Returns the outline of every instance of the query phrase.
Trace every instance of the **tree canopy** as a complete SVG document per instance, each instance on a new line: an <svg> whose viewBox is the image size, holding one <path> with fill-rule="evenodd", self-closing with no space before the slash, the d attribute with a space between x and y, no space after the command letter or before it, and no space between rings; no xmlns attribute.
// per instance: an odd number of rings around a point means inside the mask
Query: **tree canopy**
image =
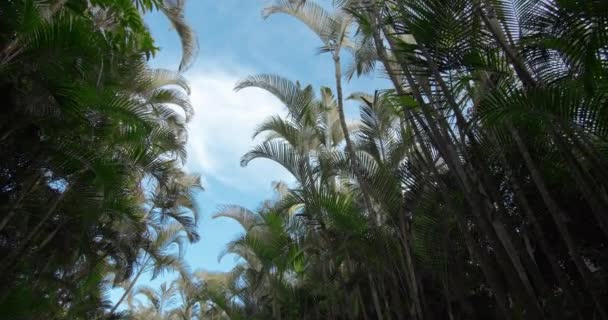
<svg viewBox="0 0 608 320"><path fill-rule="evenodd" d="M184 1L154 0L8 0L0 4L0 89L6 98L0 121L0 280L0 314L7 319L352 319L608 319L608 2L599 0L337 0L316 3L312 0L272 0L261 14L267 20L284 13L319 36L321 59L331 58L333 82L318 88L274 74L254 74L235 83L235 90L265 90L284 105L285 115L271 115L252 133L260 138L240 160L243 167L254 161L272 161L289 171L294 183L274 182L275 193L254 209L226 203L213 218L236 220L244 232L226 246L225 253L240 257L230 273L206 272L199 266L187 266L182 258L182 247L198 240L196 192L202 187L198 177L184 171L186 126L193 113L188 82L181 73L192 63L197 47L193 32L183 17ZM152 69L147 61L158 51L141 15L155 9L165 14L182 40L183 57L178 71ZM387 76L392 87L348 93L348 80L373 72ZM143 274L158 276L168 271L179 275L156 288L138 282ZM359 105L359 118L347 119L343 109L347 100ZM118 302L106 297L112 286L125 288Z"/></svg>

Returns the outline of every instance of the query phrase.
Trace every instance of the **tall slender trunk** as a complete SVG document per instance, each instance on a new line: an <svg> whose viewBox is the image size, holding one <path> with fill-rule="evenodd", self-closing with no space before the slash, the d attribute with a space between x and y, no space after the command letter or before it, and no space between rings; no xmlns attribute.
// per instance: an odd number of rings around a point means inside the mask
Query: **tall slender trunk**
<svg viewBox="0 0 608 320"><path fill-rule="evenodd" d="M453 281L453 286L455 295L459 302L463 315L462 319L476 320L474 309L471 303L468 299L468 294L466 291L464 280L464 277L454 276L456 277L452 277ZM467 263L466 259L467 257L458 250L454 250L455 258L455 263L453 267L453 273L456 275L465 275L465 263Z"/></svg>
<svg viewBox="0 0 608 320"><path fill-rule="evenodd" d="M483 4L476 0L477 11L500 47L506 53L507 57L513 66L518 76L527 88L533 88L538 86L538 82L532 76L525 64L515 49L508 42L500 26L500 23L496 17L495 10L492 5L488 0L482 0ZM591 206L593 212L604 233L608 235L608 222L604 217L605 206L589 188L588 184L584 181L580 171L576 168L576 163L572 161L572 155L570 150L564 146L563 137L550 125L550 134L555 139L556 145L566 159L567 164L584 196Z"/></svg>
<svg viewBox="0 0 608 320"><path fill-rule="evenodd" d="M7 212L3 218L0 222L0 231L2 231L17 212L17 210L21 205L26 196L33 191L36 186L37 186L41 179L40 175L36 174L32 182L23 190L22 190L17 198L10 206Z"/></svg>
<svg viewBox="0 0 608 320"><path fill-rule="evenodd" d="M380 291L383 295L383 299L385 311L385 319L388 320L392 320L392 314L389 302L390 293L388 291L386 287L386 280L383 275L381 278L381 285L380 287L381 291Z"/></svg>
<svg viewBox="0 0 608 320"><path fill-rule="evenodd" d="M468 251L471 256L479 265L485 278L492 289L497 305L499 313L505 320L511 318L512 314L507 305L507 295L503 281L496 272L492 262L476 243L474 239L471 236L471 232L467 227L465 222L460 219L456 219L461 233L463 234ZM448 196L444 196L444 200L449 200Z"/></svg>
<svg viewBox="0 0 608 320"><path fill-rule="evenodd" d="M404 308L402 296L402 292L401 288L404 288L399 284L403 281L399 280L398 269L397 272L392 271L390 274L393 280L391 284L392 300L392 308L388 310L392 311L392 313L396 314L398 320L405 320L407 316L407 312Z"/></svg>
<svg viewBox="0 0 608 320"><path fill-rule="evenodd" d="M391 259L392 264L393 262L392 270L396 270L394 276L396 279L395 285L396 285L405 290L408 300L412 302L408 307L408 314L411 319L414 319L418 317L416 304L418 299L412 295L413 293L410 273L402 250L397 250L397 259Z"/></svg>
<svg viewBox="0 0 608 320"><path fill-rule="evenodd" d="M533 232L540 246L541 250L547 259L553 273L567 300L569 300L578 312L579 300L572 294L575 292L570 283L567 276L564 271L559 265L559 261L557 257L548 242L545 234L522 190L517 180L509 174L509 179L517 202L521 208L532 227ZM509 168L505 160L505 168ZM555 314L553 318L557 318Z"/></svg>
<svg viewBox="0 0 608 320"><path fill-rule="evenodd" d="M148 257L142 265L140 269L133 280L129 283L129 285L125 290L125 291L110 311L110 315L112 315L122 303L123 301L134 287L140 276L142 275L151 259L151 257Z"/></svg>
<svg viewBox="0 0 608 320"><path fill-rule="evenodd" d="M534 162L518 132L511 124L507 124L517 145L534 182L556 225L558 230L568 249L570 255L582 278L587 290L590 294L598 312L602 320L608 320L608 315L604 309L601 298L593 288L596 281L580 255L577 247L565 223L566 219L566 215L561 209L557 203L550 194L539 171Z"/></svg>
<svg viewBox="0 0 608 320"><path fill-rule="evenodd" d="M519 256L516 251L511 239L502 222L498 219L492 218L491 224L494 231L486 228L485 232L492 238L494 233L496 234L497 245L502 246L501 250L497 250L496 254L500 256L504 254L499 251L504 250L505 258L500 258L501 264L506 269L513 269L528 296L523 302L527 304L541 312L540 304L537 300L529 280ZM432 57L423 44L417 44L443 94L451 108L456 118L456 126L461 136L467 136L474 149L477 148L477 138L473 135L471 130L465 130L468 126L459 106L439 71L439 70ZM500 198L493 189L493 184L489 183L490 176L487 172L484 162L480 157L476 157L468 162L473 164L477 163L476 169L470 170L469 173L473 181L478 181L479 187L481 192L486 195L494 198L493 202L499 204L498 209L500 209ZM492 204L485 204L486 207L491 208ZM487 211L492 212L493 208Z"/></svg>
<svg viewBox="0 0 608 320"><path fill-rule="evenodd" d="M448 130L449 126L443 117L432 116L433 109L425 105L425 101L422 97L406 65L402 65L402 70L416 99L421 105L421 109L434 135L434 139L438 144L439 150L448 165L460 183L464 196L478 219L479 225L484 233L496 249L495 253L499 263L506 276L510 279L509 283L517 293L515 296L526 308L533 318L542 318L542 311L534 293L523 274L517 271L517 260L513 260L514 254L509 255L508 251L504 246L504 236L502 242L487 217L493 211L493 207L490 202L489 204L474 186L483 187L482 181L478 178L476 173L465 166L461 161L452 142L446 137L449 137ZM444 135L438 130L433 128L433 124L441 124ZM387 36L389 43L394 46L391 36Z"/></svg>
<svg viewBox="0 0 608 320"><path fill-rule="evenodd" d="M547 258L554 274L560 285L564 290L566 298L570 300L574 305L578 305L576 298L571 294L575 291L569 283L568 278L559 265L558 260L547 241L542 227L536 218L536 216L527 200L525 195L517 179L513 175L513 171L504 154L497 139L493 133L489 131L488 136L497 148L499 161L507 172L508 176L508 180L512 188L516 201L520 206L525 215L532 226L543 252ZM537 266L533 265L527 269L533 272L534 278L541 278L541 279L534 281L539 284L537 287L542 288L544 284L541 277L535 273L541 272L537 270ZM521 143L518 147L519 153L527 152ZM549 292L548 288L541 289L542 292ZM492 82L490 87L495 88Z"/></svg>
<svg viewBox="0 0 608 320"><path fill-rule="evenodd" d="M502 30L500 23L496 17L495 10L489 0L475 0L474 4L479 14L497 43L506 54L516 73L523 83L528 87L534 87L537 85L537 81L533 77L529 71L524 61L520 57L518 53L510 44Z"/></svg>
<svg viewBox="0 0 608 320"><path fill-rule="evenodd" d="M376 287L375 282L371 274L368 273L368 276L371 294L372 294L372 298L376 313L377 317L379 320L383 320L384 319L380 302Z"/></svg>
<svg viewBox="0 0 608 320"><path fill-rule="evenodd" d="M456 126L461 136L467 135L472 142L476 141L476 139L472 134L470 130L465 130L468 126L465 118L461 111L459 106L445 82L433 58L423 44L419 44L418 46L426 61L437 83L442 91L455 116L456 120Z"/></svg>
<svg viewBox="0 0 608 320"><path fill-rule="evenodd" d="M5 140L9 137L15 132L23 127L24 125L17 124L13 122L11 125L11 128L7 130L0 137L0 142L4 141Z"/></svg>
<svg viewBox="0 0 608 320"><path fill-rule="evenodd" d="M406 257L407 269L409 277L408 282L412 293L410 294L414 301L416 315L421 320L423 317L422 309L420 301L420 296L418 291L417 280L406 232L403 213L400 213L399 218L400 232ZM377 25L377 13L373 13L376 16L372 17L374 22L373 27L374 33L373 35L376 47L380 58L384 66L398 93L398 94L403 95L405 94L402 87L391 66L385 49L381 39Z"/></svg>
<svg viewBox="0 0 608 320"><path fill-rule="evenodd" d="M597 294L591 289L593 281L592 276L578 253L575 245L564 223L565 218L565 214L559 207L548 191L546 186L523 141L516 130L510 122L507 125L529 170L534 182L538 189L553 218L573 260L591 294L597 309L602 319L606 319L607 315ZM504 34L501 29L492 4L487 0L483 0L483 5L477 0L476 4L479 14L498 44L506 54L517 74L527 88L532 88L538 86L537 82L532 76L524 62L519 56L517 52L507 41ZM607 229L602 215L598 216L598 211L602 211L595 198L586 187L571 160L569 150L565 149L560 144L561 137L556 133L554 129L550 128L551 134L556 141L558 147L567 158L567 163L575 178L580 187L584 187L583 192L588 201L591 199L592 210L605 233Z"/></svg>
<svg viewBox="0 0 608 320"><path fill-rule="evenodd" d="M443 93L452 109L457 121L457 128L459 129L461 136L466 135L474 150L474 156L478 145L476 139L471 130L463 130L468 126L460 108L434 62L433 58L423 44L418 45L430 69ZM524 268L523 264L517 252L509 234L506 230L499 216L498 219L492 219L492 225L499 240L511 261L521 281L531 298L535 297L534 292ZM492 177L488 174L484 163L479 156L471 163L479 163L477 170L481 176L481 183L489 186L488 194L494 198L494 202L498 204L499 211L503 211L500 202L501 198L497 191L492 187L497 185L489 181Z"/></svg>
<svg viewBox="0 0 608 320"><path fill-rule="evenodd" d="M56 227L40 244L36 249L36 252L40 252L56 235L59 231L64 225L65 223L63 222L61 223L59 223Z"/></svg>
<svg viewBox="0 0 608 320"><path fill-rule="evenodd" d="M448 319L450 320L454 320L454 317L451 302L448 285L446 280L445 278L442 282L442 289L446 305L446 310L448 314Z"/></svg>
<svg viewBox="0 0 608 320"><path fill-rule="evenodd" d="M368 185L362 174L361 170L354 146L351 139L346 122L343 105L342 77L340 57L340 53L338 49L333 55L333 57L335 68L335 76L337 96L337 106L339 118L346 145L347 153L352 165L362 193L365 206L368 212L377 224L378 218L373 209Z"/></svg>
<svg viewBox="0 0 608 320"><path fill-rule="evenodd" d="M479 207L483 201L477 194L477 190L471 189L471 183L483 188L483 179L479 180L472 172L465 173L465 170L457 157L451 142L447 139L448 135L442 135L436 129L431 136L435 136L433 139L440 143L438 146L441 153L449 167L456 172L463 186L463 191L473 209L478 212L477 216L481 227L485 234L490 237L489 239L500 247L496 253L501 265L510 278L515 279L520 278L511 284L521 293L526 292L521 298L523 304L528 304L530 313L536 313L538 317L542 317L542 311L528 280L523 267L516 252L510 242L508 233L505 232L504 227L501 223L494 222L490 224L486 216L481 212L491 212L494 210L487 208ZM464 122L459 109L442 79L436 68L431 65L430 66L442 89L448 96L450 104L457 118L460 130ZM414 82L406 67L403 67L403 71L408 81L416 99L421 105L423 112L427 109L424 107L425 101L417 90ZM401 86L394 75L390 75L390 63L386 57L380 59L385 60L385 66L398 91ZM433 127L433 117L425 116L429 124ZM433 64L428 52L423 52L430 64ZM449 131L449 126L443 125L445 131ZM392 45L390 36L387 36L390 45Z"/></svg>
<svg viewBox="0 0 608 320"><path fill-rule="evenodd" d="M594 169L594 176L597 180L603 182L608 181L608 172L606 163L600 159L605 157L594 147L588 136L583 132L577 132L579 130L569 127L562 128L566 131L576 149L581 153ZM602 196L604 198L608 198L606 194L605 185L603 185Z"/></svg>
<svg viewBox="0 0 608 320"><path fill-rule="evenodd" d="M405 214L403 211L399 216L399 223L400 233L399 237L401 240L403 249L405 254L405 258L407 266L407 274L409 277L410 290L412 291L410 296L413 300L415 313L414 314L414 318L423 319L423 313L421 301L421 296L419 291L418 282L418 277L416 276L416 272L414 262L412 256L411 247L409 239L405 225Z"/></svg>
<svg viewBox="0 0 608 320"><path fill-rule="evenodd" d="M356 287L356 293L358 297L358 301L360 305L361 311L363 315L363 319L366 320L368 320L367 312L365 306L361 292L359 284L357 284Z"/></svg>
<svg viewBox="0 0 608 320"><path fill-rule="evenodd" d="M583 279L585 284L591 295L601 319L607 319L608 315L604 309L601 299L593 289L593 281L592 276L578 253L575 245L564 223L565 218L565 214L559 207L548 191L540 174L528 152L525 144L511 123L508 124L511 133L538 189L551 214L560 234L567 245L569 252ZM478 11L481 15L482 19L513 66L518 76L527 88L532 88L539 85L534 79L528 70L523 60L520 58L515 49L510 46L505 37L496 18L494 9L488 0L484 0L485 12L478 0L476 4ZM592 210L602 229L605 233L608 229L601 211L603 210L596 197L588 188L586 184L582 179L576 167L576 164L572 162L570 151L566 149L564 150L560 135L551 126L550 133L555 140L556 144L566 158L567 164L570 170L575 177L575 181L582 190L584 196L590 203Z"/></svg>
<svg viewBox="0 0 608 320"><path fill-rule="evenodd" d="M549 130L555 140L555 144L566 161L566 165L580 190L582 195L587 201L591 209L592 213L600 227L606 237L608 237L608 209L601 196L596 191L598 188L592 181L588 174L581 169L576 159L572 154L572 150L565 140L565 138L555 129L553 124L550 124Z"/></svg>
<svg viewBox="0 0 608 320"><path fill-rule="evenodd" d="M59 194L55 196L48 208L46 213L42 217L36 226L28 234L21 242L18 247L13 250L13 254L6 258L0 266L0 272L4 273L5 272L21 259L27 249L28 249L31 242L39 233L44 226L53 215L58 206L65 197L69 191L70 187L69 185L64 191Z"/></svg>

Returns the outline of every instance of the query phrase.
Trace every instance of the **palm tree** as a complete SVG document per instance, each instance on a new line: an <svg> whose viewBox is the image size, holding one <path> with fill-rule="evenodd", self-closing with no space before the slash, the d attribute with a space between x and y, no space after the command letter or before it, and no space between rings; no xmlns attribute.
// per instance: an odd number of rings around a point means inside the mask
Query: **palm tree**
<svg viewBox="0 0 608 320"><path fill-rule="evenodd" d="M349 194L318 181L327 171L344 174L354 169L343 158L320 147L318 135L304 135L301 112L290 112L286 119L273 119L260 126L259 133L268 129L270 141L286 144L289 148L256 148L244 159L269 158L285 166L296 176L297 184L275 205L265 206L256 218L242 208L221 215L243 220L247 234L229 248L246 258L251 274L263 272L248 289L262 288L251 310L267 310L275 317L304 309L308 300L291 290L282 290L276 277L296 270L282 271L282 254L272 254L276 236L258 236L261 230L272 228L264 217L275 210L290 222L280 224L304 253L304 278L296 277L296 287L310 285L326 294L316 311L330 318L353 311L342 309L343 305L361 305L364 317L391 318L405 309L415 318L459 318L485 314L473 300L493 298L492 309L507 318L519 312L529 318L558 316L558 305L546 301L564 301L573 312L564 317L581 317L583 313L602 315L601 294L589 288L589 265L583 266L571 232L563 223L574 218L548 191L547 182L571 173L580 180L570 190L586 200L593 218L593 201L601 205L601 196L586 195L585 186L597 184L580 169L603 160L590 154L570 157L564 148L568 141L574 145L578 135L561 135L524 125L543 116L516 108L524 105L534 109L540 101L554 101L537 92L529 96L517 72L509 66L509 54L490 50L472 63L458 56L468 54L481 44L495 41L479 32L479 26L468 22L476 15L457 6L447 13L439 1L424 4L413 1L408 3L386 2L384 7L352 7L363 29L371 24L377 55L395 85L396 94L352 95L362 102L361 125L358 129L357 149L362 174L372 187L370 194L383 225L400 242L399 246L388 250L382 241L376 242L366 252L364 242L355 241L358 229L380 240L382 232L351 220L358 216L343 203L331 202ZM576 306L577 296L572 287L572 278L584 289L596 306ZM359 302L365 294L351 296L340 285L353 284L361 291L369 292L368 305ZM563 220L554 227L537 221L556 221L549 207L553 202ZM541 171L536 162L545 157L561 160ZM546 240L547 233L561 237L566 245L549 244ZM551 275L549 280L540 270L539 261L547 261ZM286 92L259 80L256 85L272 92ZM407 290L401 292L387 284L400 281ZM437 25L431 35L423 33L425 25ZM392 296L409 300L407 304L392 303ZM454 34L467 34L462 41L453 44ZM291 219L302 222L307 228L293 228ZM472 281L485 283L486 288L466 286ZM549 286L562 288L562 293L552 296ZM580 123L576 113L564 123ZM338 222L349 221L348 228L336 228ZM593 234L601 235L601 225L591 229ZM395 258L385 260L372 249ZM323 267L333 268L330 281ZM519 129L528 133L518 143ZM349 278L350 270L359 270L356 277ZM286 303L296 296L297 307ZM306 176L305 163L309 171L322 173ZM509 128L514 122L521 127L515 130ZM332 220L347 215L350 220ZM532 153L528 144L538 146ZM493 206L483 205L490 198ZM357 250L348 250L353 242ZM434 300L440 296L440 307ZM365 263L362 271L357 263Z"/></svg>
<svg viewBox="0 0 608 320"><path fill-rule="evenodd" d="M360 186L367 209L370 214L374 214L367 184L359 168L359 160L357 159L355 149L349 133L343 108L343 96L341 62L341 50L344 48L354 47L347 36L353 20L346 12L339 12L331 14L322 7L312 1L303 1L277 0L275 4L264 9L263 16L266 18L273 14L280 13L286 14L296 18L306 25L320 38L323 44L319 52L326 52L331 53L335 68L335 75L337 99L337 109L346 147L347 153L355 169L355 175Z"/></svg>
<svg viewBox="0 0 608 320"><path fill-rule="evenodd" d="M167 271L176 271L180 274L187 274L188 270L183 259L183 255L184 247L187 241L183 227L176 223L164 225L156 230L149 236L154 238L149 240L146 248L144 248L145 253L138 259L140 265L137 272L131 280L127 279L124 284L125 290L123 294L110 310L110 314L114 313L135 286L140 277L147 272L151 272L152 278L153 279Z"/></svg>
<svg viewBox="0 0 608 320"><path fill-rule="evenodd" d="M474 47L479 45L480 41L488 41L478 32L473 28L480 26L475 23L476 16L474 11L464 11L463 15L451 21L459 21L459 27L457 28L447 19L454 18L449 13L445 15L445 7L441 7L440 2L429 4L421 5L414 1L405 5L390 2L385 8L389 15L397 14L401 16L391 21L400 21L400 24L385 27L384 31L395 52L401 51L404 54L401 59L400 73L405 73L407 80L414 95L420 105L426 104L428 100L424 99L420 94L419 89L424 87L425 83L417 84L407 69L412 67L402 65L402 62L415 60L417 55L425 59L429 69L424 74L431 75L435 78L423 81L430 82L435 81L440 93L448 97L446 100L450 100L450 96L458 97L449 88L446 84L445 76L438 74L443 72L452 79L457 79L465 76L467 70L459 70L455 67L444 64L447 62L456 61L458 54L468 54ZM488 12L493 14L496 12L494 7L488 3L484 3L484 7L481 11L481 18L486 24L492 34L501 42L501 46L504 51L504 61L500 57L500 52L488 52L479 56L483 62L485 70L492 70L482 75L482 80L474 87L491 91L493 86L492 82L508 84L510 80L516 87L519 79L508 78L512 73L509 69L508 64L510 61L518 76L524 85L529 86L532 77L524 75L529 72L522 67L525 63L516 60L521 58L519 53L514 54L512 48L506 47L503 35L500 35L503 31L496 28L496 23L489 20L496 19L496 16L488 16ZM548 189L529 154L528 148L520 138L520 134L510 128L510 134L517 143L518 152L521 153L537 187L545 202L550 210L556 218L559 216L564 217L564 214L554 199L549 194ZM513 26L521 25L515 16L524 17L523 20L530 18L533 24L540 20L532 18L535 14L531 13L539 7L521 5L517 7L518 12L514 15L510 12L506 5L504 7L499 3L500 10L499 14L503 16L503 22L507 29L512 28L508 32L513 30ZM379 51L385 54L378 54L384 58L384 65L393 80L398 91L401 90L402 83L398 80L395 65L390 61L388 56L382 47L382 45L378 45ZM438 40L438 37L444 36L450 34L456 34L457 31L470 36L459 43ZM451 28L450 32L440 34L441 28L435 27L433 33L422 34L420 27L423 24L438 26L446 25L446 28ZM577 250L572 247L573 243L565 226L559 227L562 222L556 222L567 243L570 243L570 251L576 255ZM413 35L416 40L414 43L405 43L394 34L405 34L409 36ZM601 201L589 194L585 197L599 206ZM580 177L578 177L580 189L583 194L587 193L586 188ZM519 201L523 207L527 206L526 196L518 195ZM460 8L466 8L467 2L462 2L462 7L456 6L457 10L453 12L459 14L463 14ZM574 169L572 160L569 160L569 167L578 175L581 171L575 168ZM478 99L473 96L475 111L478 111L481 104L475 101ZM563 143L558 135L551 133L557 140L557 147ZM583 275L587 273L580 262L575 264L577 264ZM525 184L519 181L512 180L513 186ZM469 141L474 142L479 139L476 137L471 137ZM473 95L477 95L484 91L476 90ZM382 19L376 19L376 23L384 23ZM567 152L562 151L566 158L570 157ZM573 261L580 261L580 257L574 257ZM426 9L424 16L418 14ZM593 299L598 303L599 298L597 296ZM486 165L478 162L477 166L484 166ZM534 105L532 101L528 101L528 105ZM502 80L498 80L496 76L503 77ZM473 3L473 7L480 5L477 3ZM513 87L507 86L508 90L512 90ZM458 88L458 82L453 88ZM559 268L554 268L559 274ZM479 68L479 64L472 66ZM494 104L496 100L493 100L490 104ZM501 139L505 136L501 132ZM543 230L537 226L536 230ZM401 95L406 94L402 90ZM518 191L522 188L514 188ZM601 312L600 306L597 312ZM381 11L375 10L376 14ZM538 13L543 12L541 8ZM524 120L520 117L518 121ZM546 6L543 3L540 7ZM540 68L545 69L546 65ZM525 30L520 27L520 31ZM532 219L536 219L533 214ZM522 259L526 259L524 254ZM421 79L425 76L420 75ZM439 15L440 10L443 12ZM451 43L452 47L448 47ZM454 104L453 100L450 104ZM493 131L490 135L494 135ZM502 139L502 143L506 142ZM559 71L559 68L554 70ZM506 164L503 160L503 165ZM389 30L396 30L392 32Z"/></svg>
<svg viewBox="0 0 608 320"><path fill-rule="evenodd" d="M82 4L66 0L54 0L40 3L23 1L8 2L4 5L9 9L5 13L16 11L20 14L24 14L23 18L30 19L36 23L51 22L64 12L69 11L75 6L85 6L94 28L98 31L105 32L117 45L127 49L141 50L148 57L154 54L159 49L154 46L154 40L148 32L143 20L143 14L155 10L161 11L169 20L178 34L181 41L183 51L179 71L185 71L193 62L198 49L198 44L195 34L185 20L184 13L185 1L144 0L118 1L108 0L95 3L86 3ZM32 25L15 25L18 36L3 45L0 54L0 65L11 65L26 48L32 31L36 31ZM20 19L13 19L13 23ZM34 9L29 12L27 8ZM27 5L21 7L22 3Z"/></svg>
<svg viewBox="0 0 608 320"><path fill-rule="evenodd" d="M175 281L168 284L165 282L160 285L159 290L156 290L148 286L139 286L136 291L133 292L133 296L142 295L148 300L150 304L146 306L141 303L134 307L135 313L135 319L164 319L168 315L167 308L173 305L177 289Z"/></svg>
<svg viewBox="0 0 608 320"><path fill-rule="evenodd" d="M350 95L361 104L360 125L347 131L341 121L341 136L334 134L334 119L340 118L341 74L337 82L338 97L335 103L330 90L322 88L319 100L312 89L270 74L250 77L239 83L236 88L259 87L279 97L288 110L287 116L269 118L254 132L267 137L242 158L243 165L256 158L270 159L285 167L297 181L274 200L264 202L257 211L228 205L217 216L238 220L246 231L226 249L242 258L232 280L211 291L210 297L228 318L269 318L458 319L487 318L566 319L605 318L605 243L606 171L604 115L605 59L605 6L596 1L573 4L557 1L402 1L372 1L332 1L342 7L335 16L309 1L280 1L266 9L266 14L285 13L298 17L321 37L327 51L338 57L341 47L353 51L355 60L346 76L360 75L381 64L394 88ZM346 41L344 22L356 24L355 40ZM343 136L347 136L346 156L338 149ZM335 17L345 12L346 20Z"/></svg>
<svg viewBox="0 0 608 320"><path fill-rule="evenodd" d="M187 97L190 88L179 74L164 70L150 70L145 59L156 51L153 42L140 14L164 4L160 1L106 1L82 7L75 1L52 1L48 3L25 1L9 1L1 4L0 57L1 88L8 102L2 113L0 144L6 153L0 158L2 194L0 225L1 251L5 258L0 265L5 285L0 293L0 303L8 316L58 317L68 313L72 319L102 317L107 304L102 294L108 287L106 277L109 273L116 274L116 282L129 277L141 249L150 247L152 223L162 224L174 220L184 225L191 241L198 239L193 226L195 222L186 193L199 183L183 173L178 164L184 158L185 124L193 112ZM145 193L141 186L144 181L159 185L166 202L148 219L144 218ZM12 309L15 299L24 302Z"/></svg>
<svg viewBox="0 0 608 320"><path fill-rule="evenodd" d="M279 193L253 211L237 205L223 206L214 217L235 219L244 229L242 234L227 245L226 252L241 258L233 270L226 273L190 272L180 259L180 245L198 240L193 192L200 188L198 177L185 174L178 163L184 159L185 125L191 114L186 81L177 73L147 68L145 56L156 51L140 19L129 20L126 13L164 10L188 43L188 31L181 28L183 2L147 0L120 2L106 0L80 13L71 1L32 2L10 1L0 4L0 18L14 15L19 19L0 19L0 87L8 102L0 121L0 195L0 250L6 258L0 263L5 289L0 290L0 311L9 318L37 317L87 319L121 315L114 312L126 298L132 318L211 319L606 319L607 227L606 145L607 6L601 1L415 0L334 0L335 14L310 1L279 1L265 9L265 17L281 12L298 18L318 35L335 62L336 96L325 86L319 91L273 74L253 75L237 83L236 90L254 87L269 91L285 105L286 115L267 118L253 133L264 138L240 159L243 166L260 157L277 163L290 172L295 182L274 184ZM344 113L341 50L353 52L353 62L344 73L347 79L381 67L394 87L347 96L360 104L359 122L347 128ZM144 273L155 275L167 270L178 270L180 277L157 290L136 284ZM109 304L103 293L116 283L128 288L119 303Z"/></svg>

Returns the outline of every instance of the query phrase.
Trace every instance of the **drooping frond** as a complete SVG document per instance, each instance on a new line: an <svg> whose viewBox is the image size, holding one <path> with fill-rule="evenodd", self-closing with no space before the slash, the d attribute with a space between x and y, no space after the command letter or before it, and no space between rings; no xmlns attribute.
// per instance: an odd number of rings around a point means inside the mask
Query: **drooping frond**
<svg viewBox="0 0 608 320"><path fill-rule="evenodd" d="M252 228L260 222L260 217L256 214L248 209L241 206L235 205L225 205L220 208L213 216L214 219L220 217L225 217L230 218L238 222L246 231Z"/></svg>
<svg viewBox="0 0 608 320"><path fill-rule="evenodd" d="M302 89L299 83L295 83L285 78L271 74L261 74L250 76L238 82L234 89L238 91L250 87L254 87L266 90L279 99L293 116L297 118L302 117L306 109L314 99L314 94L311 86L303 87Z"/></svg>
<svg viewBox="0 0 608 320"><path fill-rule="evenodd" d="M175 1L163 1L163 5L161 6L161 10L167 17L178 34L182 45L182 58L179 67L179 71L186 71L192 64L197 54L198 48L198 41L196 35L190 26L185 20L184 15L184 11L185 1L181 0L177 0Z"/></svg>
<svg viewBox="0 0 608 320"><path fill-rule="evenodd" d="M310 28L323 42L328 47L337 43L341 42L342 33L340 34L342 22L339 18L331 14L321 6L312 1L275 0L274 4L269 6L264 9L262 14L265 19L274 14L281 13L289 15L298 19Z"/></svg>

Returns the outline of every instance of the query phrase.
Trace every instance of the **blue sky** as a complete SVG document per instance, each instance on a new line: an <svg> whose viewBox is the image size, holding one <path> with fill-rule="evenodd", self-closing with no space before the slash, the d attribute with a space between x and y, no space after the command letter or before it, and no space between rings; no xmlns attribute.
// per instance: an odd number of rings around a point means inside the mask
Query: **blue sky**
<svg viewBox="0 0 608 320"><path fill-rule="evenodd" d="M187 4L186 17L198 35L200 50L197 61L186 74L192 86L192 100L196 114L189 126L188 161L186 165L187 170L203 175L205 190L197 199L202 210L200 225L201 241L187 248L186 259L192 269L203 269L211 271L227 271L235 264L235 258L228 256L218 263L218 257L227 243L235 238L242 230L237 223L227 219L210 219L219 206L225 204L236 204L255 209L262 200L272 197L271 182L275 180L291 181L285 170L267 161L260 160L254 161L246 168L239 167L240 157L252 146L251 135L257 124L267 117L282 112L281 104L268 93L257 89L247 89L237 93L232 90L238 80L248 75L260 73L274 73L307 84L311 84L317 89L321 86L334 87L333 62L329 56L316 54L321 43L312 32L293 18L277 15L265 20L261 19L261 11L268 1L260 0L189 0ZM177 37L166 19L161 14L151 14L146 20L161 50L152 63L158 67L175 69L179 62L181 51ZM383 84L384 80L371 77L351 81L345 88L345 93L360 91L372 92ZM349 105L348 114L353 116L358 113L355 106Z"/></svg>

